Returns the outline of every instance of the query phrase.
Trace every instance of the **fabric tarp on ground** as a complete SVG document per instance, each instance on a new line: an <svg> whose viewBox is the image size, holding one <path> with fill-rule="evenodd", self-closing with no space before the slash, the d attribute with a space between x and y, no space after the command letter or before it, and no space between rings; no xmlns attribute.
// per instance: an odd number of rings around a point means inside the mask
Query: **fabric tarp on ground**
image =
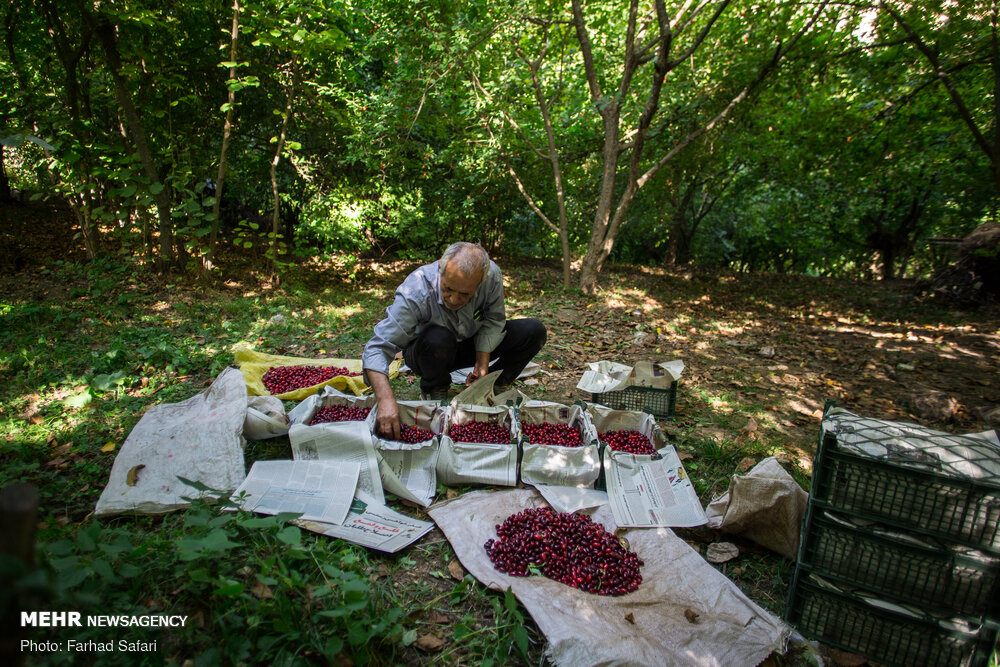
<svg viewBox="0 0 1000 667"><path fill-rule="evenodd" d="M775 457L767 457L757 464L745 475L734 475L729 488L723 495L712 501L706 510L709 527L745 537L792 560L796 560L799 543L801 525L808 503L808 494L782 466Z"/></svg>
<svg viewBox="0 0 1000 667"><path fill-rule="evenodd" d="M533 489L473 492L433 506L428 512L447 537L464 567L479 581L496 590L510 589L527 609L549 642L548 654L556 665L571 667L595 665L646 665L650 666L685 665L746 667L759 664L774 651L783 649L792 629L748 598L739 588L669 529L631 529L620 532L643 561L643 581L636 592L618 597L592 595L541 576L514 577L496 571L482 547L489 538L496 538L495 526L522 509L544 505L544 499ZM609 508L605 505L594 513L593 518L612 531L616 528ZM695 622L688 621L685 610L699 614Z"/></svg>
<svg viewBox="0 0 1000 667"><path fill-rule="evenodd" d="M98 501L95 511L97 516L130 512L149 514L161 514L190 505L185 497L199 496L199 492L179 479L183 477L228 495L242 483L246 475L243 450L244 441L242 431L247 412L247 390L240 370L231 367L224 370L207 389L182 402L155 405L148 409L130 433L115 459L109 480Z"/></svg>

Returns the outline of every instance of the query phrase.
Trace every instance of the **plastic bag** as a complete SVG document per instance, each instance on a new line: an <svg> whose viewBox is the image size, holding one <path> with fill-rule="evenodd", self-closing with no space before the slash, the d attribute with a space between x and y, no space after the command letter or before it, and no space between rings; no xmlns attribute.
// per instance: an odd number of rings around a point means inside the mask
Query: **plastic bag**
<svg viewBox="0 0 1000 667"><path fill-rule="evenodd" d="M346 368L353 373L362 373L362 361L357 359L321 358L304 358L267 354L253 350L243 344L235 346L234 355L236 364L242 372L246 381L248 394L252 396L264 396L271 395L262 382L263 375L271 368L285 366L330 366ZM349 391L360 397L370 389L364 382L362 376L344 376L340 375L315 385L301 388L275 395L280 400L302 400L315 393L325 386L331 386L343 391ZM390 365L390 379L396 377L402 362L395 359Z"/></svg>

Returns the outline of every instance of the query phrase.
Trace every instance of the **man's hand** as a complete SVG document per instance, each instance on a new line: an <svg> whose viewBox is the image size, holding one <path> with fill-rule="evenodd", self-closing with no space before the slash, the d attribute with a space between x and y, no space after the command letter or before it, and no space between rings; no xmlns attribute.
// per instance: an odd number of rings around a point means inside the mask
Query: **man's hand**
<svg viewBox="0 0 1000 667"><path fill-rule="evenodd" d="M377 400L377 409L376 430L377 434L386 439L397 441L401 439L401 433L399 417L399 408L388 378L385 374L374 371L368 370L367 375Z"/></svg>
<svg viewBox="0 0 1000 667"><path fill-rule="evenodd" d="M471 373L469 373L464 384L471 385L476 381L489 373L489 353L477 351L475 364Z"/></svg>
<svg viewBox="0 0 1000 667"><path fill-rule="evenodd" d="M387 401L379 400L376 428L379 435L388 440L399 441L401 438L401 434L398 404L393 396Z"/></svg>

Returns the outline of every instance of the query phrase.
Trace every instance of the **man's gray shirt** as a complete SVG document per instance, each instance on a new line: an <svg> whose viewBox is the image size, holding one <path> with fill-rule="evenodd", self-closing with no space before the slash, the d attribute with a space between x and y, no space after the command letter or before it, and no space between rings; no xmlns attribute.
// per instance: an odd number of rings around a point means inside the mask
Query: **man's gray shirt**
<svg viewBox="0 0 1000 667"><path fill-rule="evenodd" d="M475 337L475 350L483 352L492 352L503 339L506 321L502 277L499 267L491 260L487 278L481 283L473 296L462 308L453 311L446 307L441 297L439 263L435 262L423 266L412 272L396 290L394 300L387 310L385 318L375 326L373 335L364 348L362 359L364 371L371 370L388 375L390 363L397 354L424 329L431 325L439 325L454 333L458 342Z"/></svg>

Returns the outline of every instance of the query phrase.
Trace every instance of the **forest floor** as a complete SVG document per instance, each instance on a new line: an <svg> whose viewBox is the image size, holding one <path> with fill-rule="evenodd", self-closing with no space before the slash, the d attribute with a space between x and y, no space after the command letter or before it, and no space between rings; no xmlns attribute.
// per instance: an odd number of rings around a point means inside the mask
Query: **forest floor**
<svg viewBox="0 0 1000 667"><path fill-rule="evenodd" d="M501 257L496 258L505 274L508 317L539 317L548 327L548 343L537 359L542 371L518 386L528 396L565 403L590 398L575 387L590 363L607 359L631 365L639 360L684 362L673 418L659 423L670 441L677 445L704 504L727 489L732 476L768 455L774 455L808 488L824 405L829 401L863 416L914 422L945 431L974 432L1000 426L1000 310L994 307L962 312L921 296L910 283L878 283L771 274L747 274L610 265L604 269L595 296L561 286L558 264ZM101 302L156 309L155 317L199 350L176 353L169 361L206 354L228 355L225 344L248 338L260 351L304 357L359 358L362 346L413 262L360 262L350 266L306 263L290 268L279 286L245 262L222 265L224 275L207 284L188 276L101 279L97 273L69 275L64 266L84 259L62 212L34 206L1 206L0 296L6 309L28 303L72 307L86 314L71 334L95 352L123 341L99 338ZM742 553L727 573L752 599L779 615L785 610L791 564L737 537ZM426 584L411 603L440 598L454 583L441 578L444 536L436 529L411 551L405 571L396 571L373 556L374 577L395 576L400 586L420 580ZM8 394L0 418L32 421L67 391L52 386L31 391L18 375L34 365L22 348L23 362L0 364L0 380L20 388L16 395ZM198 334L212 311L212 304L238 303L242 311L257 308L257 322L212 336ZM192 365L161 381L172 390L140 401L139 406L191 394L211 379L212 367ZM44 521L64 525L86 520L111 462L106 456L88 491ZM678 532L699 550L721 537L715 531L699 529ZM143 327L143 312L108 316L105 325ZM280 457L281 441L248 448L248 456ZM401 399L417 397L415 379L404 376L394 384ZM93 435L96 444L127 434L120 424L116 432ZM297 324L267 326L278 312ZM419 653L408 655L407 662L426 663Z"/></svg>

